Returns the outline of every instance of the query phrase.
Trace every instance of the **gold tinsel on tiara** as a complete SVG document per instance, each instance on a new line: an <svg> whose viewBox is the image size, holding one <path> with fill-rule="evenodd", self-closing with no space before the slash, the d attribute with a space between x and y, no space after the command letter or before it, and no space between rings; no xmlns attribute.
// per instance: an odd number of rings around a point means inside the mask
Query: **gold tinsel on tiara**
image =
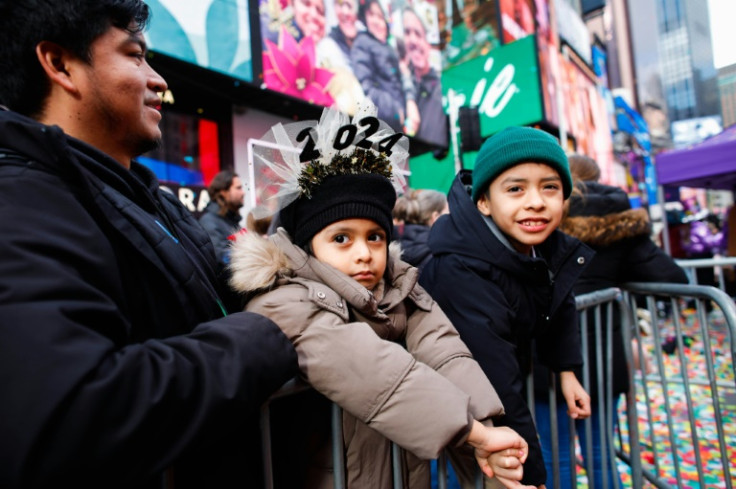
<svg viewBox="0 0 736 489"><path fill-rule="evenodd" d="M301 172L298 181L302 196L310 198L313 189L321 184L325 179L335 176L355 174L379 174L390 180L392 176L392 166L390 160L382 153L378 153L361 148L356 148L352 155L338 154L334 156L329 164L322 164L311 160Z"/></svg>

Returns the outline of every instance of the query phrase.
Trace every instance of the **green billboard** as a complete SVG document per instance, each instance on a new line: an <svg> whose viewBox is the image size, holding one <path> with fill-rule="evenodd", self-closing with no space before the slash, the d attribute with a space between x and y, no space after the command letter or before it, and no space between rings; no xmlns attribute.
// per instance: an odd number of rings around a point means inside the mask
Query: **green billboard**
<svg viewBox="0 0 736 489"><path fill-rule="evenodd" d="M473 59L444 71L442 75L443 94L447 100L451 90L459 106L479 107L481 136L487 137L508 126L515 125L527 125L539 122L543 119L543 109L536 55L535 37L531 35L519 40L493 49L489 55Z"/></svg>
<svg viewBox="0 0 736 489"><path fill-rule="evenodd" d="M441 77L446 111L451 96L458 106L479 107L481 136L485 138L510 125L531 125L543 120L543 109L536 53L535 36L531 35L514 42L494 48L488 55L472 59L444 71ZM436 160L430 152L410 159L409 185L413 188L431 188L447 192L454 176L455 168L452 144L448 156ZM463 168L473 168L476 152L467 152L461 156Z"/></svg>

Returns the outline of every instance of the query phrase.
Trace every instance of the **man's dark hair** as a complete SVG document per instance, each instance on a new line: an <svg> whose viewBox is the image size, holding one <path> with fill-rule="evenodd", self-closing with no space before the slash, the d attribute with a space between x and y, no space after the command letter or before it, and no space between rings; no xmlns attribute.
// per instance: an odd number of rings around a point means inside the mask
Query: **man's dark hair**
<svg viewBox="0 0 736 489"><path fill-rule="evenodd" d="M42 41L54 42L87 62L91 61L90 47L93 41L113 26L132 33L141 32L146 28L149 18L149 8L142 0L0 0L0 88L0 104L27 116L38 117L43 113L44 105L50 90L50 83L36 56L35 47Z"/></svg>
<svg viewBox="0 0 736 489"><path fill-rule="evenodd" d="M225 215L227 211L226 203L220 192L228 190L232 185L234 178L239 176L236 173L230 170L222 170L214 176L207 189L210 199L215 202L220 206L220 214Z"/></svg>

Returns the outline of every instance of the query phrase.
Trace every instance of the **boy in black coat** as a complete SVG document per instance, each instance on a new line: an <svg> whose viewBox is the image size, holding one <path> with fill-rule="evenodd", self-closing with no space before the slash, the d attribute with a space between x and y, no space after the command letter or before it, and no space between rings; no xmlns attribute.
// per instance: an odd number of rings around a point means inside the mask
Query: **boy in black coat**
<svg viewBox="0 0 736 489"><path fill-rule="evenodd" d="M571 418L582 419L590 414L590 399L572 371L582 365L577 316L572 287L593 252L583 244L556 230L562 219L564 201L571 194L572 184L566 155L553 137L535 128L510 127L488 139L479 152L473 174L467 171L459 173L449 193L450 214L439 219L432 228L429 242L433 257L423 271L420 281L448 316L498 392L507 412L497 423L510 426L526 438L530 448L522 483L544 487L546 475L536 430L526 399L525 380L530 370L532 338L536 340L541 361L560 374L561 387Z"/></svg>

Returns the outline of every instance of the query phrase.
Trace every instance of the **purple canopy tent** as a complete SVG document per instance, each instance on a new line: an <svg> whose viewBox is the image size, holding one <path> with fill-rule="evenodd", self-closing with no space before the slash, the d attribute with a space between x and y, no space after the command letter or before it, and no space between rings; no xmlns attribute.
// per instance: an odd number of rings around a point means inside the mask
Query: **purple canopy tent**
<svg viewBox="0 0 736 489"><path fill-rule="evenodd" d="M656 156L657 183L661 185L736 191L736 125L732 125L720 133L700 143L687 148L673 151L663 152Z"/></svg>
<svg viewBox="0 0 736 489"><path fill-rule="evenodd" d="M685 187L736 191L736 125L732 125L720 133L700 143L684 149L660 153L656 158L657 183L659 187L660 201L664 202L663 186L681 186ZM670 253L669 233L666 217L664 221L663 244L666 252Z"/></svg>

